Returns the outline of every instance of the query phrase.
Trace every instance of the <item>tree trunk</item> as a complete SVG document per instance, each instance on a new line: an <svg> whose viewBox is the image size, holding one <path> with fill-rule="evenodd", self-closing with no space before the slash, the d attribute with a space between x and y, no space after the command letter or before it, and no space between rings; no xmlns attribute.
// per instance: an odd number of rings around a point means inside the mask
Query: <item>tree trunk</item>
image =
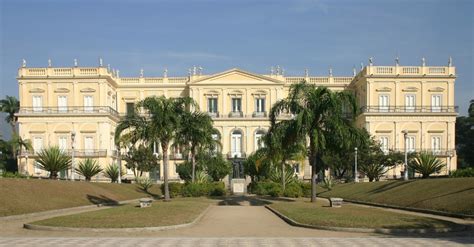
<svg viewBox="0 0 474 247"><path fill-rule="evenodd" d="M170 201L169 187L168 180L168 164L169 160L168 153L168 143L162 141L163 161L163 167L164 185L164 201Z"/></svg>
<svg viewBox="0 0 474 247"><path fill-rule="evenodd" d="M281 177L282 183L282 188L284 192L285 190L285 162L282 162L281 168L282 170L282 179Z"/></svg>
<svg viewBox="0 0 474 247"><path fill-rule="evenodd" d="M191 149L191 155L192 171L192 181L194 184L195 180L196 167L195 160L195 151L193 146Z"/></svg>

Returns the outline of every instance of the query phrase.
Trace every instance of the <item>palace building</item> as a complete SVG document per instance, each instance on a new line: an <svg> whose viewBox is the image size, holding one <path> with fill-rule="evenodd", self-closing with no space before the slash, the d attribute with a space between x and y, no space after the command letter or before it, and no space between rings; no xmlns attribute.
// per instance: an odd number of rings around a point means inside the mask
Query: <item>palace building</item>
<svg viewBox="0 0 474 247"><path fill-rule="evenodd" d="M420 66L400 66L397 59L394 66L374 66L370 58L368 66L362 67L351 76L339 77L333 76L331 68L327 76L310 76L307 71L301 76L285 76L282 69L278 67L269 74L258 74L235 68L215 74L202 75L202 68L191 68L187 76L170 77L165 69L162 77L145 77L143 69L138 77L120 77L119 72L104 66L101 58L97 67L80 67L75 59L73 67L53 67L50 60L47 67L37 68L26 67L26 60L18 71L19 95L21 108L18 115L20 137L31 140L34 150L20 153L19 162L19 172L35 176L44 176L48 174L35 166L36 153L43 148L55 145L74 155L76 162L87 157L97 159L103 167L117 161L117 152L114 142L114 132L118 122L133 109L136 102L150 96L182 97L190 95L199 105L201 110L213 117L215 127L219 130L222 152L230 159L242 159L259 148L259 139L269 128L268 112L274 103L287 96L290 85L304 80L314 85L327 87L333 90L352 90L356 96L362 112L357 121L358 125L367 129L381 144L384 151L392 150L425 151L432 152L447 164L441 175L456 169L455 128L457 109L454 105L455 68L450 60L447 66L426 66L424 58ZM170 179L179 179L174 166L184 160L180 150L170 150ZM310 165L296 164L294 168L300 178L310 178ZM385 178L399 178L404 167L400 166L388 171ZM150 173L151 179L162 180L162 168ZM69 177L71 171L60 174L64 178ZM100 175L93 179L102 180L104 176ZM231 176L241 176L241 170ZM127 176L132 176L131 171L127 171Z"/></svg>

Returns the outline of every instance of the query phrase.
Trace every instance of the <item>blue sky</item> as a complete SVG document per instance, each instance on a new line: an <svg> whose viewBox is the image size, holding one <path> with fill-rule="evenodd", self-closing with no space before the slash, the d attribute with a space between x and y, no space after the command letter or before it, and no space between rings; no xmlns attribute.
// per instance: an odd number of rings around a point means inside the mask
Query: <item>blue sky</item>
<svg viewBox="0 0 474 247"><path fill-rule="evenodd" d="M213 73L236 67L259 73L268 73L270 66L277 65L284 67L287 75L302 75L307 67L312 75L327 75L331 65L335 75L350 75L353 65L359 67L362 61L366 65L368 57L373 56L376 65L392 65L398 53L402 65L419 65L421 57L426 57L427 65L446 65L449 55L453 57L458 75L456 86L456 104L460 106L460 113L465 116L469 100L474 98L473 65L474 22L473 17L474 1L465 0L443 1L414 0L374 1L320 1L316 0L274 1L230 1L220 0L173 1L129 0L108 1L46 0L42 1L0 0L0 99L7 95L19 95L15 77L22 58L26 59L29 66L46 67L48 58L52 59L54 66L72 66L74 57L78 59L81 66L96 66L99 57L121 71L121 76L138 76L140 68L144 68L146 76L161 76L164 68L168 68L170 76L186 75L188 68L194 65L201 65L206 73ZM0 130L8 137L9 128L2 120Z"/></svg>

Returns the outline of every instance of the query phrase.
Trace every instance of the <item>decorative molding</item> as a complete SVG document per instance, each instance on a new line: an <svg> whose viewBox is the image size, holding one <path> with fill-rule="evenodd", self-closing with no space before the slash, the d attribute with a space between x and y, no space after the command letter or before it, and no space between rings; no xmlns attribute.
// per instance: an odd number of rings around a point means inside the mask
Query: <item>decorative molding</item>
<svg viewBox="0 0 474 247"><path fill-rule="evenodd" d="M29 131L30 134L43 134L47 131Z"/></svg>
<svg viewBox="0 0 474 247"><path fill-rule="evenodd" d="M416 87L408 87L401 90L404 92L417 92L419 89Z"/></svg>
<svg viewBox="0 0 474 247"><path fill-rule="evenodd" d="M38 88L34 88L28 91L31 93L43 93L46 91L44 89Z"/></svg>
<svg viewBox="0 0 474 247"><path fill-rule="evenodd" d="M377 92L390 92L393 90L391 88L387 87L384 87L376 89Z"/></svg>
<svg viewBox="0 0 474 247"><path fill-rule="evenodd" d="M71 91L69 89L65 88L58 88L53 91L56 93L68 93Z"/></svg>
<svg viewBox="0 0 474 247"><path fill-rule="evenodd" d="M85 133L94 134L97 132L94 130L81 130L80 133Z"/></svg>
<svg viewBox="0 0 474 247"><path fill-rule="evenodd" d="M429 133L444 133L444 130L430 130L426 131Z"/></svg>
<svg viewBox="0 0 474 247"><path fill-rule="evenodd" d="M445 89L441 87L434 87L436 88L431 88L427 91L432 92L441 92L445 91Z"/></svg>
<svg viewBox="0 0 474 247"><path fill-rule="evenodd" d="M379 133L390 133L393 131L391 130L377 130L374 132Z"/></svg>
<svg viewBox="0 0 474 247"><path fill-rule="evenodd" d="M83 88L85 89L81 89L80 92L85 93L97 92L96 91L96 90L92 88Z"/></svg>

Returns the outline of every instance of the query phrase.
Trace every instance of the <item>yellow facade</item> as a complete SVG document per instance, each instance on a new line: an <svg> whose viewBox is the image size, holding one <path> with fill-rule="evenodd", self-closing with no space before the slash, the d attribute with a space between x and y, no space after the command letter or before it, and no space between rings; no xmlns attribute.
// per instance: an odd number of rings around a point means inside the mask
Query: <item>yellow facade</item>
<svg viewBox="0 0 474 247"><path fill-rule="evenodd" d="M312 77L307 74L299 77L284 76L280 70L264 75L234 69L211 75L202 75L198 68L192 69L186 77L168 77L166 71L162 77L145 77L142 72L139 77L121 78L118 72L105 67L31 68L24 66L19 69L18 75L20 104L19 121L19 132L22 138L30 139L37 150L55 144L66 150L72 150L71 133L75 132L74 151L77 161L86 157L96 158L103 166L116 161L116 151L113 139L115 127L127 110L127 105L151 96L181 97L190 95L198 104L201 111L208 112L213 117L215 127L219 130L223 153L229 157L244 158L258 148L257 138L269 128L268 113L273 104L287 95L290 85L304 80L318 86L326 86L333 90L351 90L355 92L363 113L358 118L358 124L384 143L384 148L404 150L405 146L403 130L408 130L409 149L432 151L447 162L450 170L456 169L454 134L456 111L454 103L455 68L449 65L445 67L419 66L375 66L371 64L353 76L343 77L326 76ZM31 152L20 155L19 171L30 175L45 176L45 172L34 168L35 153ZM171 153L170 178L178 179L174 164L181 162L181 154ZM309 166L301 166L298 175L304 177L309 175ZM400 176L400 167L387 173L388 178ZM154 174L159 180L162 170ZM96 179L103 180L100 174Z"/></svg>

